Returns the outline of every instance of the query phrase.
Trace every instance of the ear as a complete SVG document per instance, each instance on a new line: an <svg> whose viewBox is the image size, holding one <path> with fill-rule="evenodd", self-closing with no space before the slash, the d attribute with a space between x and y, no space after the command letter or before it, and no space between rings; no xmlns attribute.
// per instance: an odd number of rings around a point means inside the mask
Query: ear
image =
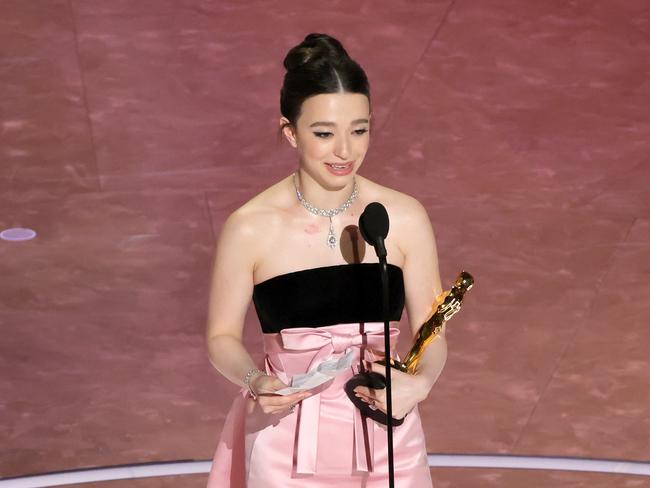
<svg viewBox="0 0 650 488"><path fill-rule="evenodd" d="M291 122L285 117L280 118L280 127L283 127L282 131L286 139L288 140L292 147L296 148L297 146L295 128Z"/></svg>

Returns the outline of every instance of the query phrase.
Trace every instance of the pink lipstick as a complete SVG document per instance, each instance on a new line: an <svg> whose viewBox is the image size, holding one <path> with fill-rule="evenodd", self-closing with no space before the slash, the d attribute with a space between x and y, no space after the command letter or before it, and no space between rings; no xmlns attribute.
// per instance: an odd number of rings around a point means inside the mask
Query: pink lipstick
<svg viewBox="0 0 650 488"><path fill-rule="evenodd" d="M343 176L351 173L355 162L351 162L343 163L344 164L336 163L325 163L328 169L331 173L339 176Z"/></svg>

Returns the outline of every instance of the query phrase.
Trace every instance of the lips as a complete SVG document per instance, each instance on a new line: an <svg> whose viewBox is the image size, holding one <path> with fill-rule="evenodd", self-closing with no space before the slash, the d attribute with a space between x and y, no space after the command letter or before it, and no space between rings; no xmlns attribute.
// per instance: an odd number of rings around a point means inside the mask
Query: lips
<svg viewBox="0 0 650 488"><path fill-rule="evenodd" d="M352 172L353 168L353 162L348 162L343 164L335 163L325 163L328 168L329 172L335 175L340 176L346 175Z"/></svg>
<svg viewBox="0 0 650 488"><path fill-rule="evenodd" d="M324 163L331 167L336 169L343 170L348 169L353 163L353 161L349 162L343 163Z"/></svg>

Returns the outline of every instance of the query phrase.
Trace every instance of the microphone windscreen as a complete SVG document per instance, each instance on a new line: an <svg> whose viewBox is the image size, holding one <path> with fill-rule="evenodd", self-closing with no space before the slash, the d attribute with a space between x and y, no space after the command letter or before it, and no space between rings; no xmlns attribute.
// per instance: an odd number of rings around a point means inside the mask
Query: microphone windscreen
<svg viewBox="0 0 650 488"><path fill-rule="evenodd" d="M367 205L359 220L359 228L364 239L372 246L376 246L379 238L385 239L388 233L389 227L389 219L388 214L384 206L378 202L373 202Z"/></svg>

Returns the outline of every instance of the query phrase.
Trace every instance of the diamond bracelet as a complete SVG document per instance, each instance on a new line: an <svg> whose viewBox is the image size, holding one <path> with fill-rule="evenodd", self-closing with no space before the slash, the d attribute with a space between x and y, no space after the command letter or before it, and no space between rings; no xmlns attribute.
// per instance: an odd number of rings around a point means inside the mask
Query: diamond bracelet
<svg viewBox="0 0 650 488"><path fill-rule="evenodd" d="M244 384L248 389L250 394L253 399L253 400L257 400L257 395L252 389L250 383L254 376L256 376L259 374L265 375L266 373L256 368L253 368L248 372L244 378L243 382Z"/></svg>

